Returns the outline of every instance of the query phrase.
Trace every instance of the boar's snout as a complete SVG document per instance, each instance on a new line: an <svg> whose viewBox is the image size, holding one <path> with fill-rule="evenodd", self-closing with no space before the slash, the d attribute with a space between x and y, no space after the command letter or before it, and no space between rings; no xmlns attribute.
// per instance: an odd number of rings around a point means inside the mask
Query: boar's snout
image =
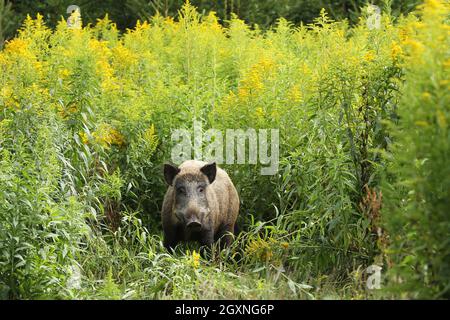
<svg viewBox="0 0 450 320"><path fill-rule="evenodd" d="M187 221L186 228L193 231L197 231L201 230L202 226L202 224L196 219L190 219L192 220Z"/></svg>

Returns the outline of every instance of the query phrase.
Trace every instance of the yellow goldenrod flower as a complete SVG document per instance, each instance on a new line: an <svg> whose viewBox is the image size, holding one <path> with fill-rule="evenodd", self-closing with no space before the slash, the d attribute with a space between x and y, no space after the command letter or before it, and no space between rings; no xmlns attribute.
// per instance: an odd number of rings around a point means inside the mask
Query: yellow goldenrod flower
<svg viewBox="0 0 450 320"><path fill-rule="evenodd" d="M239 88L238 91L238 97L242 100L244 100L248 98L250 94L249 93L248 89L246 88Z"/></svg>
<svg viewBox="0 0 450 320"><path fill-rule="evenodd" d="M395 60L403 54L403 51L401 47L397 42L393 42L391 48L391 56L393 60Z"/></svg>
<svg viewBox="0 0 450 320"><path fill-rule="evenodd" d="M415 123L416 125L421 127L425 127L429 126L429 123L426 121L418 120L420 121L415 121Z"/></svg>
<svg viewBox="0 0 450 320"><path fill-rule="evenodd" d="M111 52L109 48L108 47L108 42L106 41L100 41L96 39L90 39L88 43L88 47L92 50L93 54L100 59L105 60L106 60L111 57Z"/></svg>
<svg viewBox="0 0 450 320"><path fill-rule="evenodd" d="M295 85L293 86L292 86L288 93L288 98L292 101L297 103L302 101L302 96L299 85Z"/></svg>
<svg viewBox="0 0 450 320"><path fill-rule="evenodd" d="M273 257L273 254L272 245L278 245L276 240L272 238L265 239L259 238L255 239L252 239L247 245L245 250L247 255L250 256L254 256L258 259L265 262L269 260Z"/></svg>
<svg viewBox="0 0 450 320"><path fill-rule="evenodd" d="M223 32L222 27L218 20L217 15L216 17L216 12L212 11L211 10L205 20L205 24L206 30L207 33L210 29L211 30L215 32Z"/></svg>
<svg viewBox="0 0 450 320"><path fill-rule="evenodd" d="M133 52L121 44L120 44L111 50L112 56L115 62L115 67L118 68L122 69L129 66L136 64L138 60L138 56Z"/></svg>
<svg viewBox="0 0 450 320"><path fill-rule="evenodd" d="M198 268L200 265L200 254L198 253L194 250L192 253L191 261L192 265L194 268Z"/></svg>
<svg viewBox="0 0 450 320"><path fill-rule="evenodd" d="M413 52L413 54L418 55L422 53L425 49L424 45L419 41L409 38L402 43L406 46L410 48Z"/></svg>
<svg viewBox="0 0 450 320"><path fill-rule="evenodd" d="M444 61L443 64L444 68L449 68L450 66L450 59L448 59Z"/></svg>
<svg viewBox="0 0 450 320"><path fill-rule="evenodd" d="M443 9L443 2L439 0L425 0L422 6L421 4L421 7L425 10L439 11L439 10Z"/></svg>
<svg viewBox="0 0 450 320"><path fill-rule="evenodd" d="M6 65L7 64L7 60L2 52L0 52L0 68L2 65Z"/></svg>
<svg viewBox="0 0 450 320"><path fill-rule="evenodd" d="M12 91L11 87L9 86L4 86L0 91L0 97L5 98L7 98L11 96L13 92Z"/></svg>
<svg viewBox="0 0 450 320"><path fill-rule="evenodd" d="M84 132L80 132L79 135L83 144L88 144L89 142L89 140L87 134Z"/></svg>
<svg viewBox="0 0 450 320"><path fill-rule="evenodd" d="M30 52L28 51L29 41L27 40L22 39L18 38L16 38L7 42L5 48L5 52L13 55L24 56L32 56Z"/></svg>
<svg viewBox="0 0 450 320"><path fill-rule="evenodd" d="M69 76L70 78L71 72L71 71L66 68L65 68L58 70L58 74L59 78L64 79L68 78Z"/></svg>
<svg viewBox="0 0 450 320"><path fill-rule="evenodd" d="M256 110L256 116L259 118L264 118L265 113L264 112L264 111L262 107L257 107Z"/></svg>
<svg viewBox="0 0 450 320"><path fill-rule="evenodd" d="M136 26L135 27L135 31L137 31L137 32L145 30L149 28L149 25L147 21L144 21L142 24L140 20L137 20ZM169 19L169 18L173 20L171 17L166 18Z"/></svg>
<svg viewBox="0 0 450 320"><path fill-rule="evenodd" d="M148 143L153 144L157 143L157 138L156 131L153 123L148 129L144 131L143 137Z"/></svg>
<svg viewBox="0 0 450 320"><path fill-rule="evenodd" d="M364 59L365 61L370 62L374 60L375 58L375 54L373 50L368 51L364 56Z"/></svg>
<svg viewBox="0 0 450 320"><path fill-rule="evenodd" d="M124 144L124 138L122 134L113 127L111 125L103 123L98 127L96 131L94 131L92 135L95 141L96 142L106 148L108 148L112 145L121 146Z"/></svg>
<svg viewBox="0 0 450 320"><path fill-rule="evenodd" d="M428 92L423 92L422 95L423 99L426 100L430 100L431 98L431 94Z"/></svg>

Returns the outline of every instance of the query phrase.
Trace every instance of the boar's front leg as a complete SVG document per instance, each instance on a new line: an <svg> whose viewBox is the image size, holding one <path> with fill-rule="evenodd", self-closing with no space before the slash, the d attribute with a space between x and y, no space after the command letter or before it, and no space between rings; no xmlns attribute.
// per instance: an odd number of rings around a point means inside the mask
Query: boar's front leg
<svg viewBox="0 0 450 320"><path fill-rule="evenodd" d="M214 232L211 230L203 230L201 236L200 241L199 241L201 246L200 251L200 253L203 258L207 258L208 254L207 254L210 250L212 247L214 243Z"/></svg>
<svg viewBox="0 0 450 320"><path fill-rule="evenodd" d="M173 251L173 250L180 240L179 237L177 230L178 231L176 226L163 226L164 236L163 246L169 251Z"/></svg>
<svg viewBox="0 0 450 320"><path fill-rule="evenodd" d="M201 246L210 247L211 247L214 242L214 234L213 230L212 230L206 229L208 230L203 230L200 241Z"/></svg>
<svg viewBox="0 0 450 320"><path fill-rule="evenodd" d="M218 231L217 239L220 239L220 246L222 249L226 247L230 246L234 238L234 224L226 224L221 227L219 233Z"/></svg>

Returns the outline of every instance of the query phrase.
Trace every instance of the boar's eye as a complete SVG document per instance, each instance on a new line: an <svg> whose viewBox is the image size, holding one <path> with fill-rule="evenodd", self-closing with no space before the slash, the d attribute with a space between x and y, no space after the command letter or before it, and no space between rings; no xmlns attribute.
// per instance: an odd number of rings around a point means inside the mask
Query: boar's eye
<svg viewBox="0 0 450 320"><path fill-rule="evenodd" d="M198 188L198 192L203 193L204 191L204 187L203 186L199 186Z"/></svg>
<svg viewBox="0 0 450 320"><path fill-rule="evenodd" d="M183 187L177 187L177 193L181 194L185 194L186 192L185 188Z"/></svg>

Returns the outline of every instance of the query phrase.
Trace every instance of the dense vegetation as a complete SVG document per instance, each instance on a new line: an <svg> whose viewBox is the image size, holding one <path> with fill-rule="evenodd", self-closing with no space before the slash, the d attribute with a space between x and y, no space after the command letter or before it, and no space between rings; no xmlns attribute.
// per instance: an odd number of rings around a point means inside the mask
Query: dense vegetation
<svg viewBox="0 0 450 320"><path fill-rule="evenodd" d="M95 24L97 18L104 17L106 13L117 24L117 28L122 31L134 27L137 19L147 20L157 13L162 15L175 17L185 0L104 0L100 1L92 0L83 1L61 0L29 1L16 0L0 0L0 48L4 39L9 39L13 37L16 30L28 14L35 16L38 12L43 14L47 25L53 29L61 16L65 16L67 8L71 5L79 5L85 24L91 23ZM199 12L215 11L220 23L225 24L236 13L240 18L250 24L257 24L265 29L274 23L279 17L283 17L294 23L310 23L319 15L321 8L325 8L334 19L348 18L352 22L356 22L360 14L360 9L365 6L368 0L240 0L191 0L192 4L197 7ZM369 2L379 6L386 4L392 7L392 14L397 15L411 11L418 4L422 2L419 0L376 0Z"/></svg>
<svg viewBox="0 0 450 320"><path fill-rule="evenodd" d="M430 0L406 17L394 18L387 6L375 28L364 13L357 24L332 20L323 10L311 25L296 26L281 18L274 27L262 32L234 16L225 28L213 13L199 14L191 4L184 5L177 20L157 15L122 34L107 17L90 26L69 28L63 19L54 29L47 27L42 16L27 17L16 38L7 42L0 54L0 292L1 298L120 298L124 299L209 298L441 298L450 296L450 249L449 88L449 6L438 0ZM216 248L202 259L195 244L178 246L173 256L162 248L159 213L165 188L161 165L170 159L172 130L182 128L192 130L194 120L201 121L204 128L280 128L280 168L277 175L261 176L258 165L223 165L233 179L241 197L240 227L242 231L230 249L221 251ZM367 267L373 264L383 267L381 291L366 289Z"/></svg>

